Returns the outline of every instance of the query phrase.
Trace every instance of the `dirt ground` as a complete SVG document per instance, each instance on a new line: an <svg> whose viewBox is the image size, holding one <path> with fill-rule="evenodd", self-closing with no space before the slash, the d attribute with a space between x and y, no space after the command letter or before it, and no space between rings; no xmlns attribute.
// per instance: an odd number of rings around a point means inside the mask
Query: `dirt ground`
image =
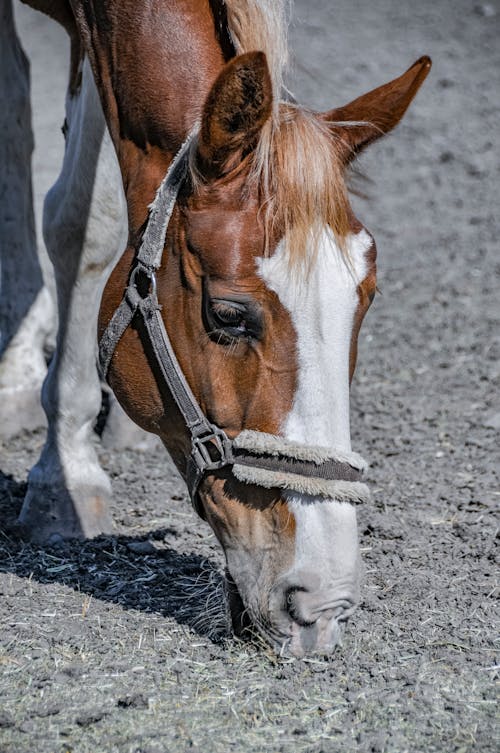
<svg viewBox="0 0 500 753"><path fill-rule="evenodd" d="M331 659L279 660L264 647L241 643L228 634L221 572L222 554L209 528L192 513L183 487L163 451L99 452L113 483L116 536L51 548L32 547L17 539L10 529L23 498L27 473L41 449L43 432L23 434L0 448L0 597L0 753L136 753L262 751L406 753L411 751L473 753L498 750L494 722L499 663L495 641L495 509L499 501L500 363L499 228L500 4L450 0L334 0L296 0L291 40L295 63L292 85L299 100L327 110L399 74L423 53L433 56L434 69L401 127L364 157L360 166L369 179L357 183L369 199L355 199L358 215L376 236L379 252L380 292L361 332L359 363L352 394L353 447L369 459L373 503L358 510L365 570L362 606L351 622L342 647ZM26 8L19 8L19 31L32 57L37 149L34 162L37 200L55 175L60 149L66 42L57 29Z"/></svg>

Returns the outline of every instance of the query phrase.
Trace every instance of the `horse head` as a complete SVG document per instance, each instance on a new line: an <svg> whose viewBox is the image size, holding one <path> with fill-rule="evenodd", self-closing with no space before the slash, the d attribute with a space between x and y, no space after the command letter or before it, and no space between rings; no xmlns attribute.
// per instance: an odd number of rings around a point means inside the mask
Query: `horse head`
<svg viewBox="0 0 500 753"><path fill-rule="evenodd" d="M310 651L329 653L338 641L341 626L358 605L360 562L355 503L364 498L357 481L312 479L305 473L290 481L289 467L295 462L333 462L360 470L363 461L351 451L349 420L349 388L355 367L358 331L376 290L376 244L350 208L345 181L347 165L360 150L393 128L402 117L430 68L429 58L421 58L402 76L343 107L317 114L290 102L278 102L264 53L247 52L222 63L199 110L199 129L189 148L190 164L170 219L156 281L162 321L183 374L203 415L232 441L265 456L287 455L288 468L261 469L227 465L204 473L196 489L195 505L214 531L226 554L233 624L241 632L251 623L276 649L299 656ZM162 380L142 321L134 321L120 339L110 365L109 380L120 402L135 422L159 435L185 478L193 441L177 402ZM101 308L101 334L124 294L144 228L144 200L128 161L126 185L131 223L130 244L107 284ZM149 169L148 203L151 199L151 182L157 186L165 159ZM129 148L111 122L122 168ZM140 146L149 166L156 148Z"/></svg>

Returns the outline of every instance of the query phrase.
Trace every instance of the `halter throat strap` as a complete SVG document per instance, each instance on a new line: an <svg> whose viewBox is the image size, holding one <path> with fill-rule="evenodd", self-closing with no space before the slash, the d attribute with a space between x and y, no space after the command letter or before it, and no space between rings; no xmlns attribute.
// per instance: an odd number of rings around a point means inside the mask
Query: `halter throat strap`
<svg viewBox="0 0 500 753"><path fill-rule="evenodd" d="M136 316L140 316L158 368L182 415L191 439L191 452L187 460L185 476L192 503L203 517L197 494L201 481L206 473L230 466L235 477L244 482L270 488L285 488L305 494L343 501L358 502L365 501L369 495L368 487L360 481L366 463L356 453L340 453L330 449L309 447L261 432L243 431L233 440L219 427L209 421L202 411L186 379L175 354L161 315L161 308L157 297L155 273L160 267L169 223L180 188L187 174L190 148L199 131L195 125L172 162L157 192L152 204L140 247L136 255L123 299L114 313L99 342L99 363L102 375L106 379L117 344Z"/></svg>

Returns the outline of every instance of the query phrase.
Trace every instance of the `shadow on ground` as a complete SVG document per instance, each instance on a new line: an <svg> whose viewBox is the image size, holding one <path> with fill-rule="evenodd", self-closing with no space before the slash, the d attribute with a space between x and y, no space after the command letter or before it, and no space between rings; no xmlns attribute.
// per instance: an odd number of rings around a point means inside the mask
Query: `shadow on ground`
<svg viewBox="0 0 500 753"><path fill-rule="evenodd" d="M0 472L0 570L21 577L29 577L43 584L58 583L101 600L116 603L124 608L159 613L193 629L199 634L218 642L230 634L230 624L223 576L218 568L208 559L193 553L180 553L164 544L165 536L174 532L171 528L159 528L145 537L135 537L112 535L85 541L68 541L49 546L33 545L21 538L16 523L26 489L26 484L18 482L11 476Z"/></svg>

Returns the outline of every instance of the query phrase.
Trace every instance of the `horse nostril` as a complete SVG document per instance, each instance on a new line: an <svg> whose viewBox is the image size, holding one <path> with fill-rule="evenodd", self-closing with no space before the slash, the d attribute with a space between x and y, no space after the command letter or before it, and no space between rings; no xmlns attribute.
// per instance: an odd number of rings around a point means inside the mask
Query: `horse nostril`
<svg viewBox="0 0 500 753"><path fill-rule="evenodd" d="M298 586L294 586L288 588L285 592L285 597L284 608L287 613L295 623L302 627L309 627L315 624L316 619L312 619L305 614L304 605L301 601L299 594L306 593L308 589Z"/></svg>

